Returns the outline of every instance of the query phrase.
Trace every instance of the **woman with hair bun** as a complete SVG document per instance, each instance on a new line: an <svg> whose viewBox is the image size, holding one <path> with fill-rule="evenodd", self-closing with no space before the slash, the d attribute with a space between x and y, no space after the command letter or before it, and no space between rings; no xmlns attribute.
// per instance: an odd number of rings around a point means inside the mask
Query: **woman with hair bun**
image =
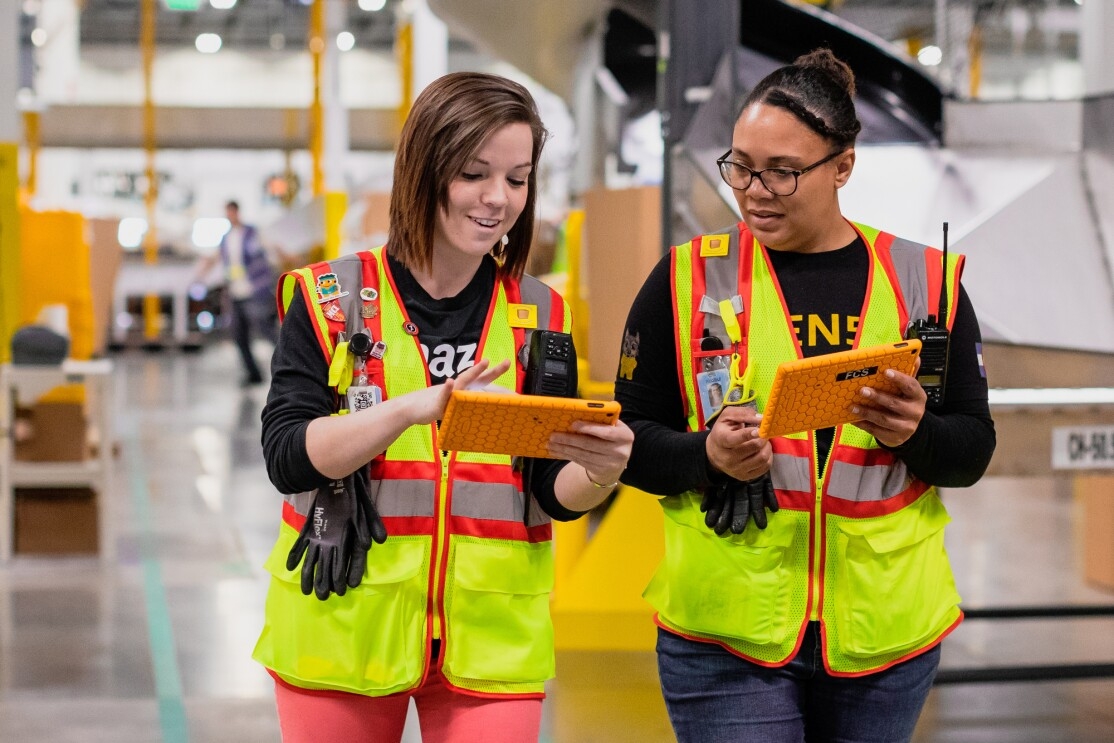
<svg viewBox="0 0 1114 743"><path fill-rule="evenodd" d="M743 218L736 226L675 246L650 275L629 312L615 392L636 440L622 481L663 497L666 553L645 594L657 612L659 676L671 721L680 743L744 742L777 743L893 743L910 740L939 663L941 641L963 618L944 546L944 526L949 520L936 487L969 487L983 475L995 446L977 319L960 281L964 257L912 242L844 218L837 195L852 175L859 124L853 101L855 76L829 49L818 49L771 73L749 93L734 126L731 149L717 161L723 179L733 190ZM780 362L901 340L917 320L932 324L945 291L951 356L940 401L930 402L917 378L889 371L896 395L862 388L853 424L764 440L756 431Z"/></svg>

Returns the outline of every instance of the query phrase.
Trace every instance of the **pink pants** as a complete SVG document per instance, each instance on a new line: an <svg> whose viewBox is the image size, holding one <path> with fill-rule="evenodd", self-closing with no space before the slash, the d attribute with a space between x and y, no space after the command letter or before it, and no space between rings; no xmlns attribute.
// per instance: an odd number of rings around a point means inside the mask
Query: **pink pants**
<svg viewBox="0 0 1114 743"><path fill-rule="evenodd" d="M398 743L402 736L410 698L415 700L423 743L537 743L540 731L542 703L541 698L480 698L451 691L444 683L441 675L431 670L426 683L412 693L375 698L340 692L317 692L302 690L276 680L276 699L283 743L318 743L322 741L343 741L347 743Z"/></svg>

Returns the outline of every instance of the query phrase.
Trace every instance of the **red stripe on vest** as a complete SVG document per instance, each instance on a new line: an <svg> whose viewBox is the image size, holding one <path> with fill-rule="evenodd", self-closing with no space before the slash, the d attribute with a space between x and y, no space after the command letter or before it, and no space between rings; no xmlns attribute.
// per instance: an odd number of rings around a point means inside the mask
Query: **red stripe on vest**
<svg viewBox="0 0 1114 743"><path fill-rule="evenodd" d="M875 466L890 466L897 460L896 456L891 452L884 449L859 449L843 445L837 445L831 455L834 460L864 467Z"/></svg>
<svg viewBox="0 0 1114 743"><path fill-rule="evenodd" d="M439 483L441 475L441 465L435 462L378 460L371 461L369 472L373 480L384 480L388 479L401 480L428 480Z"/></svg>
<svg viewBox="0 0 1114 743"><path fill-rule="evenodd" d="M479 519L457 516L451 516L448 521L451 534L493 539L508 540L533 543L547 542L552 540L552 525L548 523L527 527L521 522L485 519Z"/></svg>
<svg viewBox="0 0 1114 743"><path fill-rule="evenodd" d="M305 516L298 514L291 503L284 501L282 511L282 518L283 522L300 532L306 520Z"/></svg>
<svg viewBox="0 0 1114 743"><path fill-rule="evenodd" d="M809 491L799 491L776 488L775 492L780 510L789 510L811 512L815 504L815 497L813 492Z"/></svg>
<svg viewBox="0 0 1114 743"><path fill-rule="evenodd" d="M943 289L943 280L942 251L935 248L928 248L924 252L926 272L927 298L926 296L927 310L928 315L938 316L941 296ZM954 311L948 314L954 315ZM941 318L937 317L937 323Z"/></svg>
<svg viewBox="0 0 1114 743"><path fill-rule="evenodd" d="M520 478L509 465L507 466L454 462L454 481L464 481L482 483L521 485Z"/></svg>
<svg viewBox="0 0 1114 743"><path fill-rule="evenodd" d="M805 458L811 458L812 450L811 442L807 439L794 439L782 437L776 437L770 440L774 453L788 455Z"/></svg>

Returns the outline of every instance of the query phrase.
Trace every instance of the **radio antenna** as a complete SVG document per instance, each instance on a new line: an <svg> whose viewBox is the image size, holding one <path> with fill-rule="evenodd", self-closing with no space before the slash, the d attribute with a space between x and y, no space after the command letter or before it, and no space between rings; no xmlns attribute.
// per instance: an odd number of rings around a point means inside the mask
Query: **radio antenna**
<svg viewBox="0 0 1114 743"><path fill-rule="evenodd" d="M947 256L948 254L948 223L946 220L943 224L942 270L942 286L939 301L939 322L942 327L947 327L947 309L948 303L947 290L948 268Z"/></svg>

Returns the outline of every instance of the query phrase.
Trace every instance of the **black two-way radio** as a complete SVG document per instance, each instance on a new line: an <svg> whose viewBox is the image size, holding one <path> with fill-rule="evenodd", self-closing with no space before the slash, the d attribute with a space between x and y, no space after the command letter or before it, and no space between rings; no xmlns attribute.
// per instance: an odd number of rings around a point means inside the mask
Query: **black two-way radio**
<svg viewBox="0 0 1114 743"><path fill-rule="evenodd" d="M947 286L948 272L947 254L948 246L948 222L943 222L942 275L938 314L916 319L910 322L905 334L905 340L917 338L921 341L920 365L916 378L926 393L928 406L937 407L943 403L949 356L950 335L947 324L948 290Z"/></svg>
<svg viewBox="0 0 1114 743"><path fill-rule="evenodd" d="M534 330L531 335L525 374L523 394L563 397L576 397L577 378L575 373L577 368L577 358L571 335L567 333L547 330Z"/></svg>

